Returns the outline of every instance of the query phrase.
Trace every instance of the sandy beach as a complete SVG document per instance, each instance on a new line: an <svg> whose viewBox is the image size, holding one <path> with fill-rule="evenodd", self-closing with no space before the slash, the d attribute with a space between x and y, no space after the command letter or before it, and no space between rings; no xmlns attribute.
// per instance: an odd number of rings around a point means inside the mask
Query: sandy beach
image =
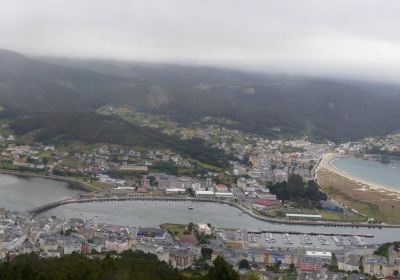
<svg viewBox="0 0 400 280"><path fill-rule="evenodd" d="M400 224L400 191L389 187L371 183L351 175L333 166L332 163L335 159L346 158L348 155L329 153L323 156L316 170L316 178L323 191L327 193L330 198L338 202L347 208L354 209L360 213L365 214L368 218L372 218L381 223L396 224Z"/></svg>
<svg viewBox="0 0 400 280"><path fill-rule="evenodd" d="M324 168L339 175L344 177L360 186L360 191L372 190L383 193L392 195L400 199L400 191L391 187L376 184L351 175L339 169L332 165L333 161L340 158L345 158L349 156L341 154L333 153L326 153L323 157L318 166L316 170L317 175L320 168Z"/></svg>

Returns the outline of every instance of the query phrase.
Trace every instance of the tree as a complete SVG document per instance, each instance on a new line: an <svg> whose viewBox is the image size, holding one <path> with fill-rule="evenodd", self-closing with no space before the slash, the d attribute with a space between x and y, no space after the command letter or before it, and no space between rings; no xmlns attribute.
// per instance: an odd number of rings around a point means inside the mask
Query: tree
<svg viewBox="0 0 400 280"><path fill-rule="evenodd" d="M94 248L91 249L91 254L98 254L99 252Z"/></svg>
<svg viewBox="0 0 400 280"><path fill-rule="evenodd" d="M156 180L155 176L147 176L147 177L150 181L150 185L153 186L155 186Z"/></svg>
<svg viewBox="0 0 400 280"><path fill-rule="evenodd" d="M194 228L194 225L191 221L188 225L188 232L191 233L192 233L192 232Z"/></svg>
<svg viewBox="0 0 400 280"><path fill-rule="evenodd" d="M188 188L188 193L191 197L195 197L195 193L193 189L192 188Z"/></svg>
<svg viewBox="0 0 400 280"><path fill-rule="evenodd" d="M333 254L332 252L331 265L329 266L329 270L332 271L337 271L339 270L338 265L337 258L334 252Z"/></svg>
<svg viewBox="0 0 400 280"><path fill-rule="evenodd" d="M205 247L202 247L201 250L201 254L204 259L211 259L212 253L213 253L213 249Z"/></svg>
<svg viewBox="0 0 400 280"><path fill-rule="evenodd" d="M359 262L359 269L360 273L364 273L363 257L364 256L361 256Z"/></svg>
<svg viewBox="0 0 400 280"><path fill-rule="evenodd" d="M209 270L206 279L209 280L239 280L239 274L233 269L231 265L226 262L223 257L219 256L214 260L213 265Z"/></svg>
<svg viewBox="0 0 400 280"><path fill-rule="evenodd" d="M267 266L267 270L277 273L280 271L281 261L276 262L274 265L270 266Z"/></svg>
<svg viewBox="0 0 400 280"><path fill-rule="evenodd" d="M45 166L46 165L49 163L49 158L45 157L43 157L42 162Z"/></svg>
<svg viewBox="0 0 400 280"><path fill-rule="evenodd" d="M97 258L89 258L81 254L75 253L57 258L52 258L44 259L35 254L24 255L20 255L10 262L0 262L0 280L26 280L33 279L37 280L41 279L45 280L54 279L70 279L79 280L96 279L100 280L107 279L136 279L145 280L149 279L154 280L180 280L187 279L184 275L180 274L178 270L174 269L166 263L159 261L155 255L148 254L138 251L134 252L130 250L119 254L107 254L103 259Z"/></svg>
<svg viewBox="0 0 400 280"><path fill-rule="evenodd" d="M247 259L242 259L241 261L240 259L239 265L239 269L245 269L250 270L250 265Z"/></svg>
<svg viewBox="0 0 400 280"><path fill-rule="evenodd" d="M247 276L247 280L259 280L260 278L256 273L252 273Z"/></svg>
<svg viewBox="0 0 400 280"><path fill-rule="evenodd" d="M303 181L302 177L296 174L291 174L289 177L288 182L279 182L268 187L272 194L275 194L278 199L284 201L292 201L296 203L302 207L309 207L311 208L320 207L320 200L327 200L327 195L321 191L318 185L315 181L311 180L306 183Z"/></svg>

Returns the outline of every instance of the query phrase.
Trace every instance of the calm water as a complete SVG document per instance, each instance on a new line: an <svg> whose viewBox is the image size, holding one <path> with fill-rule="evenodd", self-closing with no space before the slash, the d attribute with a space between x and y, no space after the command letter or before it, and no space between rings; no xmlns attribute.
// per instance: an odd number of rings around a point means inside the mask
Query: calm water
<svg viewBox="0 0 400 280"><path fill-rule="evenodd" d="M113 224L140 226L157 226L163 223L186 223L193 222L210 223L216 226L234 228L245 228L249 230L256 230L260 229L267 230L309 232L346 233L360 234L365 233L373 233L376 237L372 239L365 239L370 243L377 243L398 240L400 235L400 229L371 229L365 228L313 226L295 226L271 224L257 220L242 213L238 209L225 205L210 203L168 202L133 201L131 202L104 202L66 205L55 208L42 214L47 215L54 215L64 217L94 218L98 222L103 222ZM38 178L23 178L5 175L0 175L0 206L9 209L23 211L47 203L75 195L82 191L69 188L67 183ZM193 206L194 210L189 210L188 206Z"/></svg>
<svg viewBox="0 0 400 280"><path fill-rule="evenodd" d="M98 222L126 225L157 226L163 223L210 223L218 227L237 228L244 228L250 230L257 230L261 229L265 230L309 232L342 233L351 233L355 234L370 233L374 234L376 237L372 239L365 239L370 243L375 243L398 240L400 236L400 229L375 229L343 227L313 226L302 226L273 224L260 221L242 213L240 210L226 205L210 203L173 202L128 201L124 202L104 202L73 204L64 205L50 210L43 214L68 217L94 218ZM189 206L194 206L193 210L188 209Z"/></svg>
<svg viewBox="0 0 400 280"><path fill-rule="evenodd" d="M396 162L388 164L384 164L380 162L371 160L364 160L356 158L348 158L344 159L339 159L332 161L332 165L341 170L353 176L369 182L377 184L394 188L400 190L400 163Z"/></svg>
<svg viewBox="0 0 400 280"><path fill-rule="evenodd" d="M6 175L0 175L0 208L5 208L10 210L25 211L44 204L73 196L79 193L83 192L76 189L71 189L68 184L68 183L57 181L34 177L30 178L26 178Z"/></svg>

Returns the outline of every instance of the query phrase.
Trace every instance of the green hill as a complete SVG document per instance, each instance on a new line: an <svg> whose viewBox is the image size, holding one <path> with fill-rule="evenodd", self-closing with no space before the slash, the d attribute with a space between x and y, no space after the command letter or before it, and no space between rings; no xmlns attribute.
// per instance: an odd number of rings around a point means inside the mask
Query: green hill
<svg viewBox="0 0 400 280"><path fill-rule="evenodd" d="M90 144L97 143L107 143L138 147L155 148L168 148L176 151L200 161L214 165L218 167L225 167L229 165L229 156L225 155L223 151L209 147L202 141L198 139L184 141L164 134L155 129L140 127L134 124L128 122L116 116L110 116L102 115L92 112L87 113L39 113L27 115L16 120L11 127L17 134L21 135L29 133L33 135L35 141L47 143L56 143L74 141L79 141Z"/></svg>
<svg viewBox="0 0 400 280"><path fill-rule="evenodd" d="M338 141L352 140L374 135L384 135L400 128L400 86L329 79L279 75L255 74L223 69L169 65L123 63L114 61L30 58L8 51L0 50L0 104L8 112L16 113L49 112L88 112L106 105L127 105L139 111L168 115L178 122L189 123L208 116L233 120L232 126L245 131L254 132L265 135L276 136L278 127L281 134L298 135L308 134Z"/></svg>

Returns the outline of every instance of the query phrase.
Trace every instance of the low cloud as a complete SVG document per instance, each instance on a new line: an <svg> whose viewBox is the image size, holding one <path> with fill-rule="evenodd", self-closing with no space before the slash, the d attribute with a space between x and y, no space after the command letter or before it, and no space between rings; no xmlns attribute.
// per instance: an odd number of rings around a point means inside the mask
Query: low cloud
<svg viewBox="0 0 400 280"><path fill-rule="evenodd" d="M396 81L400 73L400 18L398 14L400 4L399 0L309 0L305 1L291 0L218 0L195 1L191 0L148 0L144 1L122 0L115 1L103 0L0 0L0 47L34 55L40 55L119 59L124 60L199 64L232 67L250 70L337 76Z"/></svg>

